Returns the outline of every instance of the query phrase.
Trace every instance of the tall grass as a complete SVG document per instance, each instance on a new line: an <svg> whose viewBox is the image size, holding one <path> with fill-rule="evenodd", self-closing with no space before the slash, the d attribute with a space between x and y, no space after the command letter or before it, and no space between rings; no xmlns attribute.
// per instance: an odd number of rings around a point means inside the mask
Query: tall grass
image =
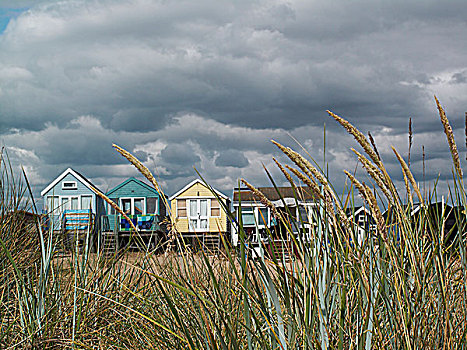
<svg viewBox="0 0 467 350"><path fill-rule="evenodd" d="M431 193L422 193L409 167L398 151L393 149L407 183L403 191L397 188L378 153L373 138L369 140L345 119L329 112L357 141L364 152L354 151L366 173L366 183L347 171L350 184L343 196L337 193L325 173L316 163L293 150L274 142L291 159L289 164L277 164L300 199L300 189L295 183L304 183L316 196L317 209L310 213L313 223L311 237L292 233L298 229L287 218L291 209L277 210L263 197L264 203L271 207L290 241L292 259L286 261L283 255L254 259L248 247L248 238L240 222L230 215L230 220L238 226L239 248L231 247L228 237L221 236L224 249L215 257L202 250L196 254L185 249L178 233L173 231L176 249L157 254L146 251L135 253L122 252L111 257L85 250L81 255L76 248L69 256L58 256L56 238L36 225L36 230L20 228L10 214L22 204L34 210L26 179L14 180L8 162L2 161L2 214L0 244L0 312L1 318L0 347L115 349L139 348L182 349L380 349L463 348L466 340L466 299L465 210L466 198L458 152L449 123L440 104L436 100L453 159L453 179L449 190L458 229L449 240L444 235L445 220L449 214L443 210L435 215L428 205L437 198L436 185ZM344 214L355 202L354 193L358 193L376 221L376 232L368 231L362 241L358 244L356 223ZM137 159L118 148L119 152L128 159L160 190L155 178ZM418 216L411 215L417 201L421 204ZM392 214L382 215L386 208Z"/></svg>

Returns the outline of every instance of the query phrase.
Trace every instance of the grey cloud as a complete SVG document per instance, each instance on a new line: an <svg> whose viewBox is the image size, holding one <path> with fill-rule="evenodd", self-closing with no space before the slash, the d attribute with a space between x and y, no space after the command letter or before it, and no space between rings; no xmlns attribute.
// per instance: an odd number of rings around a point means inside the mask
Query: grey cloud
<svg viewBox="0 0 467 350"><path fill-rule="evenodd" d="M453 84L463 84L467 83L467 72L465 71L461 72L458 72L452 75L451 81L449 81Z"/></svg>
<svg viewBox="0 0 467 350"><path fill-rule="evenodd" d="M195 174L194 167L198 168L198 170L202 170L199 166L201 159L200 157L194 149L194 145L187 143L182 144L176 143L171 143L163 149L160 154L160 164L169 171L162 177L168 180L172 180L177 178L193 176Z"/></svg>
<svg viewBox="0 0 467 350"><path fill-rule="evenodd" d="M282 163L291 164L289 160L268 141L271 136L285 145L295 149L308 157L307 151L320 167L323 161L323 130L319 127L307 126L294 129L290 134L298 140L298 144L281 129L254 129L230 126L199 116L187 115L179 117L179 121L165 126L162 130L145 134L133 132L107 132L93 117L83 117L62 128L51 126L40 132L31 132L27 134L13 133L4 137L6 145L13 148L13 157L16 162L29 165L28 172L33 173L34 185L38 191L68 166L76 167L103 189L108 189L129 176L140 176L137 170L111 148L111 143L115 142L132 152L152 170L164 185L166 192L170 194L197 176L193 166L199 171L206 180L217 188L227 193L237 184L238 179L242 177L257 185L268 185L269 181L261 166L265 164L279 185L286 181L271 159L273 155ZM414 147L412 151L412 170L418 181L422 179L421 145L432 140L433 144L426 147L426 180L431 182L440 170L445 178L449 178L450 161L448 149L442 132L414 135ZM329 129L326 136L326 159L331 182L343 185L345 178L341 170L354 170L358 161L349 148L355 147L361 151L351 136ZM396 181L403 181L400 166L389 147L393 144L406 159L407 156L407 135L395 133L391 130L382 130L374 134L377 143L387 168ZM64 140L68 139L70 144L80 137L87 142L87 148L78 142L80 152L69 151L69 147ZM217 130L217 147L210 140L209 135L215 135L213 130ZM87 128L94 131L94 136L85 138ZM222 142L229 144L230 150L223 147ZM61 148L65 150L63 154L56 151ZM137 140L142 143L137 146L133 143ZM102 154L93 154L101 149ZM306 152L298 145L306 147ZM214 159L209 153L215 153ZM359 170L359 176L365 173Z"/></svg>
<svg viewBox="0 0 467 350"><path fill-rule="evenodd" d="M221 153L216 157L215 161L215 165L221 167L232 167L241 168L245 167L249 165L249 161L248 160L244 155L243 153L233 150L226 150Z"/></svg>
<svg viewBox="0 0 467 350"><path fill-rule="evenodd" d="M148 135L140 135L136 133L131 134L122 132L118 134L102 127L98 120L92 117L79 117L63 127L52 124L47 125L43 130L27 132L17 131L4 135L3 140L7 147L16 147L33 151L36 156L46 165L58 165L69 166L74 165L78 166L83 165L102 165L121 164L127 162L111 147L112 143L120 143L123 147L134 148L135 142L147 139ZM139 153L143 160L148 159L143 153Z"/></svg>
<svg viewBox="0 0 467 350"><path fill-rule="evenodd" d="M200 161L199 155L198 157L193 150L193 146L188 144L174 144L169 146L168 146L162 150L161 155L162 158L165 162L174 164L178 163L185 164L191 164L193 165Z"/></svg>
<svg viewBox="0 0 467 350"><path fill-rule="evenodd" d="M424 91L410 86L405 88L399 84L401 80L417 80L425 72L442 70L447 67L427 43L432 39L431 27L437 10L442 18L459 15L461 5L453 4L459 11L441 10L435 1L427 6L408 5L392 6L362 1L351 4L257 2L223 3L199 2L195 4L173 2L159 3L133 0L128 2L106 1L92 3L62 2L33 8L11 24L1 40L0 66L22 69L30 73L30 78L22 81L8 79L0 84L0 112L4 121L2 128L14 127L40 130L48 120L63 124L79 115L98 115L104 126L117 130L157 130L164 126L172 115L182 111L192 111L229 124L290 129L307 124L322 125L321 113L329 107L356 116L364 123L373 124L378 109L378 122L384 123L389 114L392 118L392 126L402 127L407 113L423 114ZM453 64L464 56L462 45L452 45L440 40L440 51L451 52ZM449 35L458 31L458 27L442 21L440 31L455 41L462 38ZM414 31L408 24L413 18L417 19ZM334 25L329 25L328 18L333 18ZM26 96L28 104L21 103Z"/></svg>
<svg viewBox="0 0 467 350"><path fill-rule="evenodd" d="M461 0L445 5L433 0L425 3L401 1L386 3L368 1L344 2L260 1L149 1L145 0L59 1L42 1L39 6L25 0L21 3L32 8L12 21L0 38L0 131L7 146L17 147L15 158L34 167L38 184L50 178L56 169L70 165L81 166L101 183L114 182L135 172L110 146L114 141L131 151L142 147L138 156L149 165L154 164L169 189L182 185L186 178L194 175L193 165L224 190L239 177L248 177L257 182L268 180L260 170L262 161L269 164L271 154L282 157L269 140L274 139L297 148L289 138L287 131L307 146L318 162L322 161L322 125L326 123L331 178L343 181L342 168L355 167L355 158L349 151L353 141L324 111L329 109L350 121L364 132L371 131L377 140L382 140L381 152L398 179L401 175L389 145L406 151L408 118L413 117L416 144L413 151L413 170L420 177L420 150L422 143L430 153L427 158L448 173L449 155L447 149L436 146L443 142L433 94L439 97L457 134L462 131L466 100L465 35L467 10ZM91 125L76 123L83 114Z"/></svg>

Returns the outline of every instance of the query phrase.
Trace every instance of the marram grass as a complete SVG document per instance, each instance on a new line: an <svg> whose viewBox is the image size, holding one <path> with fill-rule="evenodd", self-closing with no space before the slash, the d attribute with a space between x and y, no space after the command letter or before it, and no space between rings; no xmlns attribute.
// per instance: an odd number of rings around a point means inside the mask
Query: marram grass
<svg viewBox="0 0 467 350"><path fill-rule="evenodd" d="M1 202L0 269L0 349L32 348L123 349L459 349L465 347L467 330L467 271L465 244L465 193L460 162L449 122L437 102L453 159L453 178L450 195L458 229L447 238L444 232L448 212L434 213L427 206L436 196L436 188L424 197L403 158L395 151L402 170L421 204L417 216L411 215L415 208L403 191L398 192L377 151L373 140L370 144L359 130L341 117L329 112L359 143L368 157L354 151L369 176L360 179L347 171L351 183L344 198L337 194L325 174L301 155L291 149L275 143L289 158L293 164L277 164L298 195L298 183L309 184L319 205L308 214L313 223L311 235L293 235L296 223L286 220L291 211L286 207L277 217L283 223L284 248L293 259L285 260L283 253L266 259L253 259L248 247L247 236L239 222L239 248L231 247L228 237L221 236L223 248L215 257L203 252L194 253L185 248L177 231L173 236L179 248L156 254L152 252L128 252L108 257L88 249L81 254L75 249L67 255L59 254L59 239L37 225L25 229L11 214L21 209L34 210L34 202L26 187L27 179L20 181L14 177L6 157L1 158L1 179L3 186ZM345 218L345 210L352 210L354 186L377 221L376 231L367 231L359 241L356 222ZM150 171L128 152L116 146L118 151L135 165L158 190L163 191ZM382 216L385 208L390 208L390 215Z"/></svg>

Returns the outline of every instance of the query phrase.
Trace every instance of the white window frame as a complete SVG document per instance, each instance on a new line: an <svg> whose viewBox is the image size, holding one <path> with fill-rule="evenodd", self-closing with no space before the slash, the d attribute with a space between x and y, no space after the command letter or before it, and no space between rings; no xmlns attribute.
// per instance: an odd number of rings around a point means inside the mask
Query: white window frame
<svg viewBox="0 0 467 350"><path fill-rule="evenodd" d="M265 206L261 206L249 204L246 205L237 206L233 206L237 208L236 210L236 214L238 222L241 220L238 216L240 208L241 208L242 214L242 216L245 211L245 208L249 213L253 212L255 223L252 225L249 224L247 225L244 224L245 227L257 227L258 229L265 228L266 228L266 226L259 223L262 221L260 213L261 208L262 209L267 209L268 213L267 212L267 217L265 218L267 222L267 227L270 227L271 223L271 212L269 208Z"/></svg>
<svg viewBox="0 0 467 350"><path fill-rule="evenodd" d="M316 204L312 203L300 202L296 208L297 212L297 220L299 220L299 218L300 212L299 214L300 207L304 207L306 209L307 217L301 219L306 219L306 223L304 224L302 228L305 229L305 239L308 241L312 240L311 239L312 227L317 224L316 223L315 219L317 218L313 216L314 212L314 208L316 208Z"/></svg>
<svg viewBox="0 0 467 350"><path fill-rule="evenodd" d="M251 205L244 205L240 206L233 206L236 207L236 211L235 209L237 221L240 222L240 218L238 214L240 213L240 207L241 209L242 215L244 214L245 210L246 209L248 213L252 213L255 221L257 220L255 206ZM256 227L256 221L253 225L249 224L243 224L244 227Z"/></svg>
<svg viewBox="0 0 467 350"><path fill-rule="evenodd" d="M186 198L187 202L187 215L189 231L192 232L210 232L210 206L211 198L202 198L196 197L198 198ZM192 215L191 210L191 201L195 201L197 202L196 206L198 211L200 210L200 200L207 200L207 209L206 216L201 216L197 211L196 215ZM207 219L207 228L201 228L201 220ZM192 218L196 218L196 227L191 226L191 222Z"/></svg>
<svg viewBox="0 0 467 350"><path fill-rule="evenodd" d="M79 209L82 210L87 209L91 209L92 212L93 208L93 196L91 194L88 194L84 195L79 195ZM91 208L82 208L82 197L89 197L91 198L90 205L91 203Z"/></svg>
<svg viewBox="0 0 467 350"><path fill-rule="evenodd" d="M81 208L80 197L82 196L78 195L71 195L69 196L61 196L60 201L60 205L62 212L65 210L80 210ZM73 199L76 199L77 201L77 208L75 209L71 208ZM64 199L66 203L69 203L70 207L69 209L63 209L66 207L63 205L64 201L63 203Z"/></svg>
<svg viewBox="0 0 467 350"><path fill-rule="evenodd" d="M58 213L62 214L64 210L62 204L62 200L64 199L67 201L71 201L72 198L77 198L78 200L78 209L71 209L74 210L79 210L83 209L81 206L81 198L84 197L91 197L91 211L94 212L95 208L94 209L94 204L93 202L94 196L90 194L86 194L82 195L65 195L67 196L59 195L47 195L46 197L46 201L45 206L46 206L48 202L48 198L53 197L58 198L58 201L56 205L54 200L54 205L57 209L57 212L52 215L57 215L57 213ZM46 208L46 209L50 214L50 208Z"/></svg>
<svg viewBox="0 0 467 350"><path fill-rule="evenodd" d="M146 215L146 198L144 197L120 197L119 200L119 207L124 211L123 205L122 204L123 200L127 200L129 199L131 200L130 209L130 215L135 215L134 210L134 201L142 199L143 201L143 213L137 215Z"/></svg>
<svg viewBox="0 0 467 350"><path fill-rule="evenodd" d="M45 209L49 215L60 215L61 211L61 200L60 196L51 195L47 195L46 198L45 205ZM53 203L53 208L49 208L48 206L49 202L49 198L54 198Z"/></svg>
<svg viewBox="0 0 467 350"><path fill-rule="evenodd" d="M298 222L300 219L300 207L305 208L307 216L306 218L301 217L305 222L304 228L309 228L311 227L311 223L313 219L312 216L313 205L311 204L299 204L296 208L296 217Z"/></svg>
<svg viewBox="0 0 467 350"><path fill-rule="evenodd" d="M77 190L77 181L62 181L62 190ZM65 184L70 184L73 186L67 187L65 186Z"/></svg>
<svg viewBox="0 0 467 350"><path fill-rule="evenodd" d="M118 214L118 211L112 208L112 207L108 202L107 204L107 215L113 215ZM118 206L119 206L119 198L114 198L116 197L112 198L109 199ZM112 214L110 214L113 209L114 211L114 213ZM115 203L114 199L117 201Z"/></svg>

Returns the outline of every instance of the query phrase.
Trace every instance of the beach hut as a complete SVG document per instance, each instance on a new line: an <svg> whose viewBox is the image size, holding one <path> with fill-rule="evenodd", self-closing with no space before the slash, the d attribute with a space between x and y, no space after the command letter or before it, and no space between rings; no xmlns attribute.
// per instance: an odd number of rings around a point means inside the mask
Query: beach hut
<svg viewBox="0 0 467 350"><path fill-rule="evenodd" d="M125 246L128 244L141 247L141 242L150 249L155 248L165 236L166 232L166 207L167 197L163 194L158 193L156 189L142 181L135 178L131 177L118 185L105 194L124 211L138 230L138 239L130 239L134 234L131 224L121 215L117 212L111 206L107 204L106 209L106 214L102 218L102 223L104 243L104 249L111 249Z"/></svg>
<svg viewBox="0 0 467 350"><path fill-rule="evenodd" d="M62 232L65 242L69 242L70 236L78 233L78 238L81 243L84 234L91 235L98 231L99 216L103 214L104 210L103 200L97 195L94 189L96 188L86 177L69 167L47 186L41 193L44 203L44 212L48 218L47 222L50 229L56 232Z"/></svg>
<svg viewBox="0 0 467 350"><path fill-rule="evenodd" d="M313 195L309 188L303 187L297 187L295 190L291 187L258 187L257 189L276 207L277 211L281 213L282 220L278 220L272 214L271 209L264 205L260 198L247 188L234 188L233 193L233 206L235 213L236 223L233 231L232 238L233 245L236 246L238 242L238 226L241 220L243 230L246 235L247 244L252 248L253 253L260 256L264 256L264 248L268 249L270 253L275 252L279 255L287 255L290 250L291 243L290 231L296 235L301 234L304 240L309 240L313 224L316 220L316 215L313 215L313 211L317 209L317 204Z"/></svg>
<svg viewBox="0 0 467 350"><path fill-rule="evenodd" d="M181 234L184 240L185 244L196 250L201 247L214 250L219 249L221 242L219 234L224 234L230 237L230 225L225 208L230 211L230 199L223 193L207 186L200 180L196 179L185 186L170 197L172 220L175 230Z"/></svg>
<svg viewBox="0 0 467 350"><path fill-rule="evenodd" d="M372 215L369 209L364 206L358 206L346 209L346 214L349 222L353 224L355 230L357 243L360 244L365 240L365 238L369 237L376 232L377 226L375 218Z"/></svg>

